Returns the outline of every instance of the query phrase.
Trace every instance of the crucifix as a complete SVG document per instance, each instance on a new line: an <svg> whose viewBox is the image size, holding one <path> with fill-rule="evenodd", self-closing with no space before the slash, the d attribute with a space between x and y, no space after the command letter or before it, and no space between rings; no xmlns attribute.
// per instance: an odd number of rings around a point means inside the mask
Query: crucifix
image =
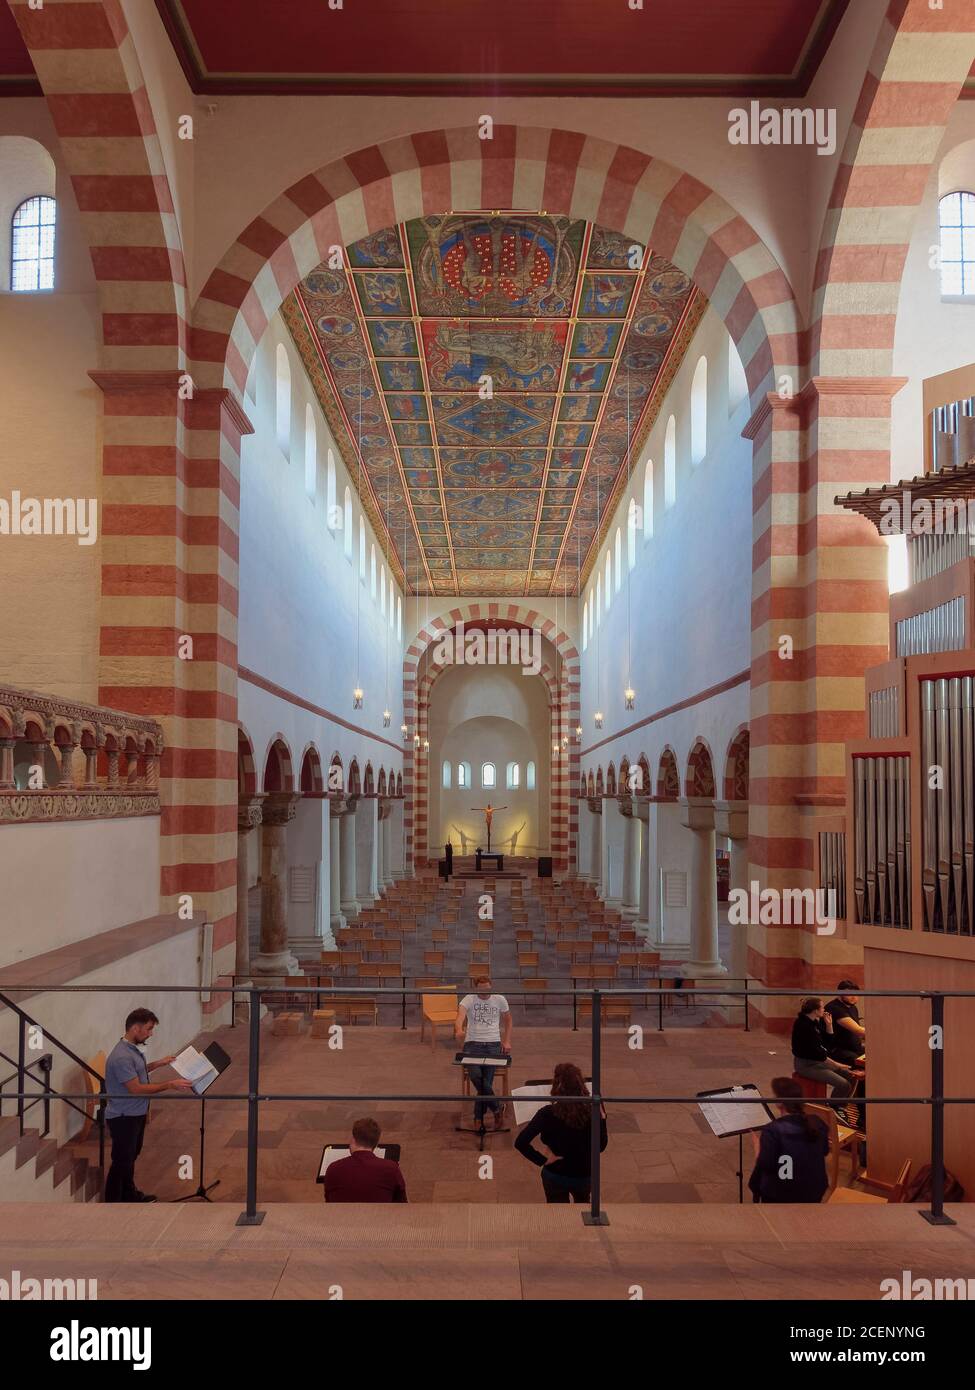
<svg viewBox="0 0 975 1390"><path fill-rule="evenodd" d="M487 853L491 854L491 828L494 811L508 809L506 806L502 807L493 807L489 802L485 808L470 808L476 811L484 811L487 833Z"/></svg>

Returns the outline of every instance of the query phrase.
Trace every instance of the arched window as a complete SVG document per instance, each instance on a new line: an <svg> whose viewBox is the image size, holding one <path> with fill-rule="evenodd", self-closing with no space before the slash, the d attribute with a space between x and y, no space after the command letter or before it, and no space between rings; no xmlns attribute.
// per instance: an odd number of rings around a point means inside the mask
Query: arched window
<svg viewBox="0 0 975 1390"><path fill-rule="evenodd" d="M636 544L639 521L639 506L634 497L629 502L627 517L627 567L630 571L636 566Z"/></svg>
<svg viewBox="0 0 975 1390"><path fill-rule="evenodd" d="M277 443L286 459L290 459L291 423L291 379L290 366L285 346L279 343L276 349L275 392L275 427Z"/></svg>
<svg viewBox="0 0 975 1390"><path fill-rule="evenodd" d="M668 420L665 437L664 456L664 503L666 509L673 506L676 500L676 420L672 414Z"/></svg>
<svg viewBox="0 0 975 1390"><path fill-rule="evenodd" d="M527 790L531 791L535 789L535 765L534 761L529 761L527 765L526 774L526 784Z"/></svg>
<svg viewBox="0 0 975 1390"><path fill-rule="evenodd" d="M611 607L612 587L612 574L611 553L608 546L605 554L604 577L604 588L605 610L607 613Z"/></svg>
<svg viewBox="0 0 975 1390"><path fill-rule="evenodd" d="M470 788L471 784L471 773L470 764L464 760L458 764L457 774L458 772L457 781L458 788Z"/></svg>
<svg viewBox="0 0 975 1390"><path fill-rule="evenodd" d="M975 193L968 191L957 191L946 195L939 200L941 296L975 296Z"/></svg>
<svg viewBox="0 0 975 1390"><path fill-rule="evenodd" d="M390 628L393 628L395 623L395 597L394 586L392 576L390 576L389 583L389 622Z"/></svg>
<svg viewBox="0 0 975 1390"><path fill-rule="evenodd" d="M311 500L315 500L317 488L317 442L316 427L311 404L306 404L305 411L305 437L304 441L305 455L304 465L306 493Z"/></svg>
<svg viewBox="0 0 975 1390"><path fill-rule="evenodd" d="M374 602L377 595L377 565L375 544L372 542L370 553L370 596Z"/></svg>
<svg viewBox="0 0 975 1390"><path fill-rule="evenodd" d="M385 616L386 610L386 585L385 566L381 564L380 571L379 589L380 595L380 608L382 616Z"/></svg>
<svg viewBox="0 0 975 1390"><path fill-rule="evenodd" d="M596 588L595 619L597 629L601 623L602 600L602 583L601 576L597 575Z"/></svg>
<svg viewBox="0 0 975 1390"><path fill-rule="evenodd" d="M701 356L695 368L691 389L691 463L696 466L705 458L707 450L707 387L708 377L706 356Z"/></svg>
<svg viewBox="0 0 975 1390"><path fill-rule="evenodd" d="M449 760L444 760L442 766L442 787L449 790L451 786L451 764Z"/></svg>
<svg viewBox="0 0 975 1390"><path fill-rule="evenodd" d="M506 784L508 789L518 789L520 786L520 764L517 762L509 762L506 769L507 777Z"/></svg>
<svg viewBox="0 0 975 1390"><path fill-rule="evenodd" d="M494 762L484 762L481 768L481 786L484 788L496 788L496 768Z"/></svg>
<svg viewBox="0 0 975 1390"><path fill-rule="evenodd" d="M400 640L402 637L402 601L401 596L397 596L397 611L396 626L397 636Z"/></svg>
<svg viewBox="0 0 975 1390"><path fill-rule="evenodd" d="M654 486L653 463L652 459L648 459L645 465L644 476L643 529L645 541L653 535L654 513Z"/></svg>
<svg viewBox="0 0 975 1390"><path fill-rule="evenodd" d="M621 529L617 527L614 546L615 584L616 592L619 592L622 584L622 557L621 552L622 540Z"/></svg>
<svg viewBox="0 0 975 1390"><path fill-rule="evenodd" d="M366 545L365 522L364 516L360 513L359 522L359 579L364 585L366 577Z"/></svg>
<svg viewBox="0 0 975 1390"><path fill-rule="evenodd" d="M347 559L351 561L353 553L353 513L351 489L346 485L344 496L344 515L343 519L344 537L344 552Z"/></svg>
<svg viewBox="0 0 975 1390"><path fill-rule="evenodd" d="M582 629L582 641L583 651L587 650L588 641L589 602L587 598L584 605Z"/></svg>
<svg viewBox="0 0 975 1390"><path fill-rule="evenodd" d="M34 196L23 201L14 212L11 225L11 262L10 285L14 292L25 292L53 289L56 221L56 199L46 196Z"/></svg>
<svg viewBox="0 0 975 1390"><path fill-rule="evenodd" d="M336 487L336 471L333 451L330 447L327 452L326 507L326 524L331 531L337 530L341 523L341 518L337 508Z"/></svg>

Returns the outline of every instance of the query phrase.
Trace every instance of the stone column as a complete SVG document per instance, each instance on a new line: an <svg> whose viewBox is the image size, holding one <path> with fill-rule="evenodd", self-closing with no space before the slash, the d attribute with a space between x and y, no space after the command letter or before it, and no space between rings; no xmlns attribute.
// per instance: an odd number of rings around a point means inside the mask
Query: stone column
<svg viewBox="0 0 975 1390"><path fill-rule="evenodd" d="M598 897L602 897L602 851L603 829L602 804L601 799L593 797L588 799L588 807L591 815L592 825L590 841L590 854L589 877L595 888Z"/></svg>
<svg viewBox="0 0 975 1390"><path fill-rule="evenodd" d="M621 907L623 916L631 920L638 918L640 903L640 871L642 860L642 824L631 797L626 796L620 800L620 809L625 821L625 835Z"/></svg>
<svg viewBox="0 0 975 1390"><path fill-rule="evenodd" d="M395 881L392 869L392 819L393 805L391 801L387 800L382 805L380 830L382 850L382 876L381 887L386 888L391 887Z"/></svg>
<svg viewBox="0 0 975 1390"><path fill-rule="evenodd" d="M14 765L14 751L16 740L12 738L2 738L0 742L0 790L15 790Z"/></svg>
<svg viewBox="0 0 975 1390"><path fill-rule="evenodd" d="M681 822L692 835L690 865L688 876L688 900L691 934L690 957L683 969L686 978L697 979L727 974L719 958L718 948L714 802L707 798L690 797L680 799Z"/></svg>
<svg viewBox="0 0 975 1390"><path fill-rule="evenodd" d="M650 914L651 899L650 895L651 887L650 882L651 856L649 852L651 828L650 821L650 803L648 797L642 796L633 798L633 813L640 823L640 850L638 874L638 905L637 918L633 924L640 936L648 937L651 931Z"/></svg>
<svg viewBox="0 0 975 1390"><path fill-rule="evenodd" d="M355 893L360 907L371 907L379 896L378 873L378 800L373 794L360 799L355 819L356 833L356 866L357 876Z"/></svg>
<svg viewBox="0 0 975 1390"><path fill-rule="evenodd" d="M269 976L279 977L301 974L298 960L288 948L287 911L287 880L288 872L286 838L286 827L295 815L299 795L289 792L275 792L267 794L262 810L262 873L260 950L251 967L253 975L266 983Z"/></svg>
<svg viewBox="0 0 975 1390"><path fill-rule="evenodd" d="M357 898L356 809L358 802L358 797L347 797L341 814L340 831L341 893L340 908L347 921L359 916L360 904Z"/></svg>
<svg viewBox="0 0 975 1390"><path fill-rule="evenodd" d="M345 927L346 922L341 910L341 834L340 829L344 800L332 797L329 801L329 925L333 935Z"/></svg>
<svg viewBox="0 0 975 1390"><path fill-rule="evenodd" d="M234 972L238 977L237 984L248 984L250 975L250 948L248 910L248 851L252 830L261 825L263 794L240 798L238 802L236 931L236 955Z"/></svg>
<svg viewBox="0 0 975 1390"><path fill-rule="evenodd" d="M107 786L111 788L116 788L119 784L119 751L116 747L115 749L107 749Z"/></svg>
<svg viewBox="0 0 975 1390"><path fill-rule="evenodd" d="M748 898L749 878L748 845L748 801L733 801L715 802L715 833L728 837L730 844L730 861L729 892L743 890ZM729 923L729 973L737 982L747 978L747 923Z"/></svg>
<svg viewBox="0 0 975 1390"><path fill-rule="evenodd" d="M67 743L57 745L57 749L59 761L57 788L62 789L70 789L73 785L73 766L74 744Z"/></svg>
<svg viewBox="0 0 975 1390"><path fill-rule="evenodd" d="M97 778L97 763L98 749L96 745L83 747L85 763L84 790L91 790L96 789L98 785Z"/></svg>

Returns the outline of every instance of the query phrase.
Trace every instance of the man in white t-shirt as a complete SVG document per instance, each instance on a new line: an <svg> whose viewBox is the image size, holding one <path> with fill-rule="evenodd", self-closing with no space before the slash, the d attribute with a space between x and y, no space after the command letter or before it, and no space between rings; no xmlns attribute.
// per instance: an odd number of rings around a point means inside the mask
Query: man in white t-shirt
<svg viewBox="0 0 975 1390"><path fill-rule="evenodd" d="M462 1044L464 1056L493 1057L507 1056L510 1052L512 1017L508 1003L504 996L492 993L491 980L486 978L476 982L477 993L467 995L461 1000L455 1024L455 1038ZM468 1067L472 1085L479 1096L494 1096L493 1081L495 1066ZM500 1128L503 1119L504 1103L495 1099L487 1101L474 1101L474 1123L481 1125L485 1108L492 1112L495 1128Z"/></svg>

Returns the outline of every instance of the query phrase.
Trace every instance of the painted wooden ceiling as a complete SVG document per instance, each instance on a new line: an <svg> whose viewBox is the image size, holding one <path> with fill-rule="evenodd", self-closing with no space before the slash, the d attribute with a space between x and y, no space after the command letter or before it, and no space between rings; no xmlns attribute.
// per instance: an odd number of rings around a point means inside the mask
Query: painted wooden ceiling
<svg viewBox="0 0 975 1390"><path fill-rule="evenodd" d="M374 233L315 269L286 301L283 312L367 513L407 591L435 594L565 595L578 593L639 452L707 302L686 275L650 249L583 220L535 214L470 212L419 219Z"/></svg>

